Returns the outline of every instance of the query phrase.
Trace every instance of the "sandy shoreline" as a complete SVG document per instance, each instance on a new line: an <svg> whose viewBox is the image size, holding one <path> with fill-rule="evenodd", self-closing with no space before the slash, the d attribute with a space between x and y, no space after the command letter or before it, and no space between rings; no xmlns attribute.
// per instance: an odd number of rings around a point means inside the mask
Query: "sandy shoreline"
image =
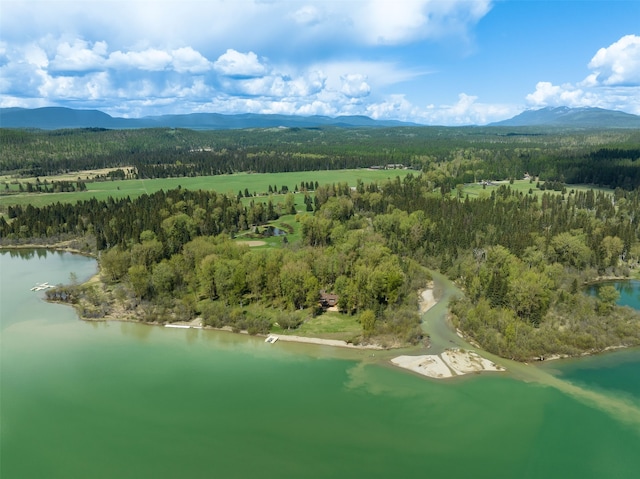
<svg viewBox="0 0 640 479"><path fill-rule="evenodd" d="M487 371L504 371L504 368L472 351L467 351L459 349L448 349L440 355L401 356L391 359L392 364L428 377L439 379L448 378Z"/></svg>
<svg viewBox="0 0 640 479"><path fill-rule="evenodd" d="M419 303L420 313L423 314L437 304L437 302L435 299L432 287L423 290L420 294L420 298Z"/></svg>
<svg viewBox="0 0 640 479"><path fill-rule="evenodd" d="M303 343L320 345L358 349L367 349L380 350L385 349L378 345L357 345L341 340L327 339L289 335L280 335L272 334L269 336L276 336L279 341Z"/></svg>
<svg viewBox="0 0 640 479"><path fill-rule="evenodd" d="M269 335L259 334L254 337L261 337L276 336L278 341L302 343L354 349L384 350L383 346L372 344L364 344L364 345L349 343L343 340L329 339L270 333ZM168 328L189 329L196 329L228 332L236 334L240 334L249 335L248 331L244 330L234 332L230 326L226 326L219 328L209 326L205 326L200 318L189 321L179 321L171 323L146 323L132 319L120 318L116 319L110 318L103 318L99 320L89 319L83 319L90 321L120 321L151 325L152 326L163 326Z"/></svg>

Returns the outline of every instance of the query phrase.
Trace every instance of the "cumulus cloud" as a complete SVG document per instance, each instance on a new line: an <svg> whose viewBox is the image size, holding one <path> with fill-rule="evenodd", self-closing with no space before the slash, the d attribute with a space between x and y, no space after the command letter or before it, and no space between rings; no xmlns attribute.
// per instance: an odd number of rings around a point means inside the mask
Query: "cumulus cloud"
<svg viewBox="0 0 640 479"><path fill-rule="evenodd" d="M427 67L407 66L411 62L392 57L395 46L431 39L462 37L491 9L492 0L398 0L349 0L330 2L323 0L262 0L240 1L218 0L160 0L150 8L148 0L98 0L86 1L14 0L3 2L0 20L0 105L25 106L71 102L76 106L96 108L126 116L178 111L285 112L296 114L366 114L369 110L376 115L403 115L420 110L390 94L398 83L412 81L426 73ZM378 55L380 44L386 50Z"/></svg>
<svg viewBox="0 0 640 479"><path fill-rule="evenodd" d="M486 124L513 116L519 112L518 107L513 105L501 105L480 103L476 96L460 93L456 103L448 105L428 105L424 108L412 104L403 94L391 95L382 102L372 104L367 106L366 111L368 115L375 119L391 118L425 124L433 124L455 126L478 124Z"/></svg>
<svg viewBox="0 0 640 479"><path fill-rule="evenodd" d="M515 115L520 111L518 107L514 105L502 104L490 104L479 102L477 96L460 93L457 102L451 105L428 105L425 111L418 113L424 123L432 124L453 125L458 125L485 124L504 119Z"/></svg>
<svg viewBox="0 0 640 479"><path fill-rule="evenodd" d="M626 35L616 42L606 48L601 48L592 59L588 65L590 69L594 70L594 74L589 79L595 83L610 86L640 86L640 36L632 35Z"/></svg>
<svg viewBox="0 0 640 479"><path fill-rule="evenodd" d="M543 81L537 82L535 91L526 96L527 102L533 107L559 106L582 107L586 106L628 111L640 115L640 37L635 35L626 35L608 47L599 49L587 66L593 71L583 80L576 83L567 83L560 85L555 85L550 82Z"/></svg>
<svg viewBox="0 0 640 479"><path fill-rule="evenodd" d="M360 98L368 96L370 94L371 88L365 76L361 74L349 74L341 76L342 84L341 92L345 95L352 98Z"/></svg>
<svg viewBox="0 0 640 479"><path fill-rule="evenodd" d="M172 51L172 55L173 59L172 64L176 72L181 73L203 73L211 69L211 63L199 52L190 47L182 47Z"/></svg>
<svg viewBox="0 0 640 479"><path fill-rule="evenodd" d="M527 95L526 99L531 105L544 107L547 106L556 106L561 105L575 107L587 106L593 103L596 99L594 95L588 93L572 84L554 85L552 83L541 81L536 84L536 90L532 93Z"/></svg>
<svg viewBox="0 0 640 479"><path fill-rule="evenodd" d="M220 82L220 89L227 94L258 97L268 97L272 99L291 98L295 97L302 101L312 102L315 96L322 92L325 87L325 75L320 71L311 71L301 75L293 76L273 70L268 70L265 66L265 75L258 77L248 78L240 77L222 78Z"/></svg>
<svg viewBox="0 0 640 479"><path fill-rule="evenodd" d="M225 53L220 56L214 63L215 70L224 75L230 77L243 78L258 77L266 74L266 68L260 62L257 56L254 52L242 53L232 49L228 49Z"/></svg>
<svg viewBox="0 0 640 479"><path fill-rule="evenodd" d="M179 73L202 73L211 69L211 63L199 52L190 47L186 47L170 50L163 50L152 48L143 50L117 51L108 53L108 44L104 41L98 41L93 44L81 39L76 39L72 42L62 40L57 46L54 58L49 62L40 61L36 62L42 66L47 66L42 63L49 63L49 72L72 74L108 69L155 71L173 70Z"/></svg>
<svg viewBox="0 0 640 479"><path fill-rule="evenodd" d="M63 41L57 45L55 57L52 59L50 67L51 71L69 72L82 72L95 70L103 67L105 62L108 47L106 42L102 41L95 42L92 46L89 42L76 38L73 42Z"/></svg>
<svg viewBox="0 0 640 479"><path fill-rule="evenodd" d="M170 53L157 49L148 49L143 51L129 51L127 52L117 51L110 54L107 64L109 68L118 69L136 69L150 71L160 71L168 69L172 60Z"/></svg>

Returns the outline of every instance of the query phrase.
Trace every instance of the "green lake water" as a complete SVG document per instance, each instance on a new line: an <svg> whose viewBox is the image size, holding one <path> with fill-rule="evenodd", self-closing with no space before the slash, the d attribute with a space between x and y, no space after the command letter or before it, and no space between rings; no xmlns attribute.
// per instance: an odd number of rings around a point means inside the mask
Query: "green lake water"
<svg viewBox="0 0 640 479"><path fill-rule="evenodd" d="M70 307L44 303L44 293L29 291L38 282L67 283L72 271L82 280L96 272L94 260L68 254L43 252L26 257L2 251L0 255L0 478L415 478L636 478L640 464L640 350L628 350L575 361L516 368L510 373L485 374L449 381L429 380L393 367L369 352L287 343L265 344L263 339L222 332L172 329L128 323L81 322Z"/></svg>

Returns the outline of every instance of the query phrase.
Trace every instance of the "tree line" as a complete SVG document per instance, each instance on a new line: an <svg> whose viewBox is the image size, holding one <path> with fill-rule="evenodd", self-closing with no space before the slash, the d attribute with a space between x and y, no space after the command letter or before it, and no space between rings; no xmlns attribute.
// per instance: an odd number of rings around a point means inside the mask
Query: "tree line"
<svg viewBox="0 0 640 479"><path fill-rule="evenodd" d="M438 187L452 188L456 185L494 179L522 178L526 172L545 181L592 184L630 190L640 186L640 169L636 167L640 149L640 130L614 130L558 131L496 127L472 128L402 127L381 129L356 128L346 129L337 128L198 131L175 129L113 130L62 130L52 132L0 129L0 143L3 153L0 163L0 170L18 177L44 177L67 172L101 168L135 167L128 175L133 178L165 178L225 174L237 172L278 172L346 169L400 164L429 174Z"/></svg>

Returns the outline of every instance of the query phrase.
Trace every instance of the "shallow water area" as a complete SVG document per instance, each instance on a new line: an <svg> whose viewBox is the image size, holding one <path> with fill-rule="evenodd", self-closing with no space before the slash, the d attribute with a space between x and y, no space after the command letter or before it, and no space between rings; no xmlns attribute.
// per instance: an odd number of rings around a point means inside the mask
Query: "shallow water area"
<svg viewBox="0 0 640 479"><path fill-rule="evenodd" d="M82 322L71 307L44 303L44 293L29 290L36 282L68 282L72 270L80 281L95 273L95 261L71 254L42 253L24 257L0 251L1 390L0 415L0 478L72 478L279 477L304 478L475 477L485 478L635 477L639 466L640 431L607 411L550 385L519 380L511 376L474 375L452 381L429 380L391 366L376 353L280 342L270 346L262 339L218 331L173 329L123 322ZM593 384L599 395L616 395L620 389L576 377L582 370L599 371L608 378L617 370L621 382L635 382L638 374L625 368L640 360L639 351L625 351L629 358L618 362L607 359L621 353L586 359L587 368L573 369L570 363L552 365L560 379L569 378L584 387ZM639 398L630 392L625 404L640 411Z"/></svg>

